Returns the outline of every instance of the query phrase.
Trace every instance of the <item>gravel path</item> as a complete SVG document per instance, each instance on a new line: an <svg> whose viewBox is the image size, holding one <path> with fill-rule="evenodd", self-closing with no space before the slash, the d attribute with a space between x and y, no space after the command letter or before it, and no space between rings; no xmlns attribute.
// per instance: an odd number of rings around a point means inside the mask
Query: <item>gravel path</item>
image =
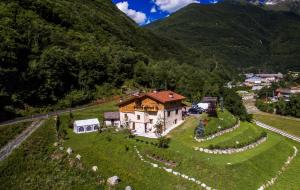
<svg viewBox="0 0 300 190"><path fill-rule="evenodd" d="M15 148L16 148L25 140L38 128L44 123L44 120L39 120L34 122L20 134L14 139L12 140L3 147L0 151L0 161L1 161L8 157L12 152Z"/></svg>
<svg viewBox="0 0 300 190"><path fill-rule="evenodd" d="M272 131L286 137L298 142L300 142L300 138L296 136L289 134L283 131L273 127L265 124L256 120L253 121L257 124L257 125L261 127Z"/></svg>

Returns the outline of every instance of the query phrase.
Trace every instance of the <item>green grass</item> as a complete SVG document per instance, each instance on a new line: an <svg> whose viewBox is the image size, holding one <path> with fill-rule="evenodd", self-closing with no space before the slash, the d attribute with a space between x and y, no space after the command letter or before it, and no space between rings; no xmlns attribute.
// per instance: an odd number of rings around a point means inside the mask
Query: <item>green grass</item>
<svg viewBox="0 0 300 190"><path fill-rule="evenodd" d="M178 165L173 169L196 178L217 189L254 189L259 187L263 183L274 175L280 168L287 158L293 151L292 147L293 143L278 135L272 133L268 133L268 140L254 149L249 150L241 153L230 155L212 155L194 151L193 147L202 145L193 140L194 129L197 125L199 121L194 118L188 118L184 124L174 130L167 136L171 138L170 147L167 149L160 149L148 143L137 142L133 139L128 139L126 134L114 132L110 132L76 135L68 129L68 139L64 144L71 147L82 154L84 162L91 166L98 165L103 176L108 177L113 175L117 175L121 177L122 181L118 187L121 189L129 184L136 189L162 189L157 186L158 184L165 189L201 189L193 183L153 168L139 160L132 147L136 145L143 155L148 154L155 154L167 160L174 160ZM229 113L225 112L218 115L222 120L215 118L211 119L209 125L216 129L213 123L228 126L234 124L235 118ZM241 129L249 127L251 132L245 130L243 135L239 137L231 137L242 139L243 136L256 135L260 133L261 129L249 124L242 124ZM228 133L213 140L225 141L231 139L226 136L232 134ZM149 142L157 142L157 140L139 137L137 138ZM79 118L82 115L88 115L83 111L77 114ZM299 174L295 174L292 179L296 180ZM151 160L162 166L164 164ZM130 148L126 152L126 147Z"/></svg>
<svg viewBox="0 0 300 190"><path fill-rule="evenodd" d="M206 143L226 142L236 138L249 135L248 128L258 132L261 130L250 124L242 123L242 127L231 133L215 138L211 142L199 143L193 139L194 129L199 121L194 117L187 118L186 122L172 131L168 136L171 140L169 149L160 149L148 143L137 142L133 139L128 139L128 134L121 132L109 131L75 135L67 126L69 115L65 114L61 118L63 126L68 132L64 147L70 147L82 156L82 161L86 168L90 168L95 164L99 169L98 175L104 179L116 175L122 179L116 189L123 189L129 184L133 189L158 190L178 190L201 189L196 184L152 167L139 160L133 148L135 144L144 157L148 154L155 154L167 160L174 160L178 165L173 169L193 177L215 188L228 190L241 189L256 189L263 183L273 177L293 151L292 146L296 145L300 150L300 145L274 133L268 132L268 138L266 142L253 149L233 155L216 155L206 154L198 151L194 151L193 147L202 146ZM93 174L85 173L80 175L73 171L64 168L65 165L56 164L48 158L52 151L53 136L44 134L52 134L54 129L46 126L35 133L31 141L26 143L26 155L23 150L13 154L9 159L0 164L1 182L8 189L18 189L23 186L27 189L37 189L37 185L50 189L97 189ZM300 186L299 177L300 157L297 156L288 169L278 180L273 189L296 189ZM117 109L113 102L73 113L76 119L97 117L102 118L103 112ZM157 142L157 140L139 137L139 139L149 142ZM59 174L58 184L54 183L54 176ZM35 143L48 138L44 144ZM163 163L151 160L163 166ZM41 177L36 177L39 172Z"/></svg>
<svg viewBox="0 0 300 190"><path fill-rule="evenodd" d="M221 112L219 109L217 113L218 115L218 117L213 117L209 118L209 121L206 127L205 128L205 136L208 136L217 132L224 129L233 127L236 123L237 120L236 119L231 113L226 110L223 111L225 112Z"/></svg>
<svg viewBox="0 0 300 190"><path fill-rule="evenodd" d="M13 189L32 189L36 190L41 189L79 189L103 189L101 186L97 187L94 173L85 169L81 170L76 168L69 167L69 158L65 156L62 160L58 161L52 160L51 156L55 150L53 144L56 140L55 133L54 122L50 120L42 126L27 140L6 159L0 163L0 177L1 189L5 190L6 189L12 190Z"/></svg>
<svg viewBox="0 0 300 190"><path fill-rule="evenodd" d="M240 127L232 132L223 135L222 138L216 138L209 141L203 142L202 145L203 146L207 147L211 145L216 146L220 148L229 147L233 147L237 146L237 142L242 145L247 145L252 143L258 139L261 135L263 131L262 128L257 127L253 124L246 122L241 122Z"/></svg>
<svg viewBox="0 0 300 190"><path fill-rule="evenodd" d="M21 122L23 123L19 123L11 125L4 125L0 126L0 148L6 145L9 141L13 139L24 130L29 126L31 122Z"/></svg>
<svg viewBox="0 0 300 190"><path fill-rule="evenodd" d="M266 124L284 131L290 134L300 137L300 120L290 118L279 116L277 116L273 114L255 114L254 117L254 119L262 122Z"/></svg>

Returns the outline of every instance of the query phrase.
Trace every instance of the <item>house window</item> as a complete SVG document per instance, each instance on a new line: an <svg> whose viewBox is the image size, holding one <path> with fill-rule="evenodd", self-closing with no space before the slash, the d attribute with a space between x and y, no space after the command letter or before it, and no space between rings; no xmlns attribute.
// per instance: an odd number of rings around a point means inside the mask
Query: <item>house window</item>
<svg viewBox="0 0 300 190"><path fill-rule="evenodd" d="M174 124L177 124L177 119L175 119Z"/></svg>
<svg viewBox="0 0 300 190"><path fill-rule="evenodd" d="M177 116L178 114L178 110L177 108L175 112L176 114Z"/></svg>
<svg viewBox="0 0 300 190"><path fill-rule="evenodd" d="M167 114L168 116L169 118L171 113L169 110Z"/></svg>
<svg viewBox="0 0 300 190"><path fill-rule="evenodd" d="M140 115L137 115L137 120L140 120Z"/></svg>
<svg viewBox="0 0 300 190"><path fill-rule="evenodd" d="M153 119L151 119L149 120L150 124L153 124Z"/></svg>
<svg viewBox="0 0 300 190"><path fill-rule="evenodd" d="M98 126L96 124L94 127L94 130L98 130Z"/></svg>
<svg viewBox="0 0 300 190"><path fill-rule="evenodd" d="M79 132L84 132L84 128L83 127L79 127Z"/></svg>

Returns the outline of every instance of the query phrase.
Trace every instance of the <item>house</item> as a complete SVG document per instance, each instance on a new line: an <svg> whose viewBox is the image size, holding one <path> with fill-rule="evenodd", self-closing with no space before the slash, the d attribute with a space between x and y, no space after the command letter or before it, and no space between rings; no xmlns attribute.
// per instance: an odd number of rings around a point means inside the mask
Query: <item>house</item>
<svg viewBox="0 0 300 190"><path fill-rule="evenodd" d="M99 127L100 129L100 124L98 119L96 118L92 119L82 120L78 120L74 121L73 128L74 133L85 133L98 131Z"/></svg>
<svg viewBox="0 0 300 190"><path fill-rule="evenodd" d="M245 86L254 87L252 90L259 90L263 87L266 86L270 86L273 82L277 82L283 78L283 74L279 73L275 74L269 74L265 73L267 74L251 74L253 75L248 74L244 75L246 76L246 79L244 83L243 83Z"/></svg>
<svg viewBox="0 0 300 190"><path fill-rule="evenodd" d="M120 112L105 112L104 115L104 121L106 126L110 126L119 127L121 126L120 119Z"/></svg>
<svg viewBox="0 0 300 190"><path fill-rule="evenodd" d="M120 121L122 126L126 126L132 130L134 134L147 137L154 138L167 134L168 132L179 125L183 122L182 110L184 106L182 102L185 98L185 97L174 92L170 91L154 91L152 92L146 93L134 96L126 100L119 103Z"/></svg>
<svg viewBox="0 0 300 190"><path fill-rule="evenodd" d="M267 74L261 73L263 74L255 74L255 76L263 78L267 78L277 80L279 80L283 78L283 74L281 73L279 73L275 74L277 73L273 74Z"/></svg>
<svg viewBox="0 0 300 190"><path fill-rule="evenodd" d="M245 80L245 85L248 86L253 86L259 84L261 84L267 81L263 78L255 76L252 77Z"/></svg>
<svg viewBox="0 0 300 190"><path fill-rule="evenodd" d="M296 94L300 94L300 86L295 86L297 87L284 88L280 88L276 89L276 96L279 97L284 97L288 98L292 95Z"/></svg>

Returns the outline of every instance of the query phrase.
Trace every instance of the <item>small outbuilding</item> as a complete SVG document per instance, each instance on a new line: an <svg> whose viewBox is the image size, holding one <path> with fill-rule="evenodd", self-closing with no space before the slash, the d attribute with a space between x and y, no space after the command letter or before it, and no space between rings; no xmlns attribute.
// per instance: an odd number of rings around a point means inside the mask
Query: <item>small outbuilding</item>
<svg viewBox="0 0 300 190"><path fill-rule="evenodd" d="M108 126L120 127L121 123L120 122L120 112L105 112L104 115L105 125Z"/></svg>
<svg viewBox="0 0 300 190"><path fill-rule="evenodd" d="M86 133L98 131L98 130L100 127L100 123L98 119L96 118L92 119L82 120L76 120L73 125L73 129L74 133Z"/></svg>

